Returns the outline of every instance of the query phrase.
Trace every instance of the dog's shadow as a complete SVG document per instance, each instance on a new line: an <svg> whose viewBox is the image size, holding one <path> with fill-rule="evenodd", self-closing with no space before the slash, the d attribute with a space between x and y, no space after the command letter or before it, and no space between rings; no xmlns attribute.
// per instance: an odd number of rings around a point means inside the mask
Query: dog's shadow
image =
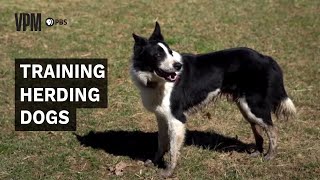
<svg viewBox="0 0 320 180"><path fill-rule="evenodd" d="M80 143L85 146L91 147L95 149L101 149L108 153L118 156L127 156L133 159L142 160L152 159L157 149L157 132L128 131L116 131L94 132L92 131L87 134L82 136L76 135L77 138ZM185 145L190 146L192 145L220 152L229 152L233 151L240 152L246 152L249 147L253 145L247 144L240 141L236 138L232 138L228 137L215 133L210 132L191 131L187 131Z"/></svg>

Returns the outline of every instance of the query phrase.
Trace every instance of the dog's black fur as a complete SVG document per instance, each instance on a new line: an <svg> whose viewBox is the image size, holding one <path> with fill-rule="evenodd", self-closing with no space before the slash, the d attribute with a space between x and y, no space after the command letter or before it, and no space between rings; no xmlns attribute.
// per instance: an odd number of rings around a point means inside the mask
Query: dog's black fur
<svg viewBox="0 0 320 180"><path fill-rule="evenodd" d="M271 118L271 113L275 113L278 116L283 116L287 118L295 113L295 107L285 90L283 81L283 77L281 69L274 59L249 48L244 47L224 50L203 54L180 54L171 50L165 42L158 23L156 23L155 29L150 38L148 39L132 34L135 41L131 72L132 77L140 91L143 103L145 107L156 115L159 129L158 138L158 151L154 159L155 162L162 158L165 152L169 150L171 161L163 174L166 178L171 175L177 163L179 152L185 137L185 131L186 116L189 112L198 107L209 102L219 95L225 95L233 100L238 106L245 119L250 123L256 142L256 151L252 154L257 155L263 152L263 145L262 130L266 131L269 139L269 149L264 158L268 160L274 158L276 154L277 140L277 133Z"/></svg>
<svg viewBox="0 0 320 180"><path fill-rule="evenodd" d="M176 118L184 122L186 119L183 113L191 107L195 106L203 101L207 97L208 93L221 88L221 93L229 95L235 100L241 97L245 97L248 104L252 112L257 116L262 118L268 125L272 125L271 116L271 111L275 112L281 101L287 98L287 94L284 88L282 72L275 60L268 56L263 55L252 49L242 47L205 54L194 55L188 54L182 54L183 64L183 70L180 76L180 80L176 83L171 96L171 109Z"/></svg>

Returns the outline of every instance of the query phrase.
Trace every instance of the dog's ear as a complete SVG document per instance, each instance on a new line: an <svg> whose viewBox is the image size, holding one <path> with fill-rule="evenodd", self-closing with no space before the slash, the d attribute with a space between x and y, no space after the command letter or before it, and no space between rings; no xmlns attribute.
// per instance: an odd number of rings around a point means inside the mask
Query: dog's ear
<svg viewBox="0 0 320 180"><path fill-rule="evenodd" d="M158 22L156 22L154 31L153 32L149 39L150 40L156 40L163 41L164 39L163 34L162 36L160 26Z"/></svg>
<svg viewBox="0 0 320 180"><path fill-rule="evenodd" d="M137 45L146 45L147 43L147 39L143 37L139 36L134 33L132 33L133 38L134 38L136 46Z"/></svg>

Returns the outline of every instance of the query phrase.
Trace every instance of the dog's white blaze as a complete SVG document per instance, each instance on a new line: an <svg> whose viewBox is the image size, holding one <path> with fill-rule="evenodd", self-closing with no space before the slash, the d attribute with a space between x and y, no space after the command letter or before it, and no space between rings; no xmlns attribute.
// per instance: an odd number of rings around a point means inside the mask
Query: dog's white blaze
<svg viewBox="0 0 320 180"><path fill-rule="evenodd" d="M238 99L239 105L240 107L247 117L246 117L249 122L252 122L257 124L264 128L268 127L267 126L264 122L262 118L257 117L252 113L250 108L247 103L245 98L240 98Z"/></svg>
<svg viewBox="0 0 320 180"><path fill-rule="evenodd" d="M168 57L172 57L172 56L169 52L168 48L162 43L158 43L158 44L165 52L167 56Z"/></svg>
<svg viewBox="0 0 320 180"><path fill-rule="evenodd" d="M182 63L182 59L181 55L177 52L172 50L173 58L177 61L181 63Z"/></svg>
<svg viewBox="0 0 320 180"><path fill-rule="evenodd" d="M172 70L174 70L173 64L176 62L181 62L181 55L179 53L175 52L175 54L173 51L172 56L169 52L168 48L162 43L158 43L159 46L163 49L166 54L166 56L164 60L164 61L161 62L160 67L161 69L169 71Z"/></svg>

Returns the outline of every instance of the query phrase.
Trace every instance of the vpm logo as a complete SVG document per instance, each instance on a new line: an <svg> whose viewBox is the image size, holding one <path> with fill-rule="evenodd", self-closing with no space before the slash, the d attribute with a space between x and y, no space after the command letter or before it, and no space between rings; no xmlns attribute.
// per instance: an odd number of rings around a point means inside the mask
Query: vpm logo
<svg viewBox="0 0 320 180"><path fill-rule="evenodd" d="M15 13L16 29L17 31L21 31L21 27L22 29L22 31L26 31L29 26L31 32L32 31L41 31L41 13Z"/></svg>

